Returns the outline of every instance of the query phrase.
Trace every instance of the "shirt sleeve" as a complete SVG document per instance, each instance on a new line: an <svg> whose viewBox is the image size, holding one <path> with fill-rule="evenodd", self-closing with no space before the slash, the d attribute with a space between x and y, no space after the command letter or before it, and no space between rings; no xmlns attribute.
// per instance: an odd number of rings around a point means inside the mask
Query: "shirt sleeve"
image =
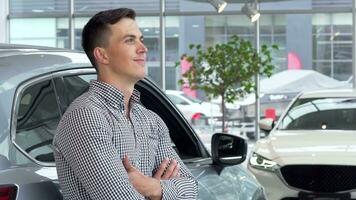
<svg viewBox="0 0 356 200"><path fill-rule="evenodd" d="M116 149L112 142L112 132L108 120L98 111L91 109L76 109L64 116L58 127L58 136L55 141L58 150L62 155L79 181L89 195L91 199L105 199L109 200L116 199L145 199L142 195L136 191L130 182L126 171ZM76 184L74 183L64 183L67 184Z"/></svg>
<svg viewBox="0 0 356 200"><path fill-rule="evenodd" d="M178 162L180 166L179 177L167 180L161 180L162 194L163 192L162 200L174 200L178 199L180 200L187 199L191 200L193 199L197 199L198 191L198 185L196 180L189 170L185 165L172 147L171 138L170 140L169 131L163 120L159 116L155 114L157 125L157 132L159 139L158 148L155 161L155 168L156 170L165 158L174 159Z"/></svg>

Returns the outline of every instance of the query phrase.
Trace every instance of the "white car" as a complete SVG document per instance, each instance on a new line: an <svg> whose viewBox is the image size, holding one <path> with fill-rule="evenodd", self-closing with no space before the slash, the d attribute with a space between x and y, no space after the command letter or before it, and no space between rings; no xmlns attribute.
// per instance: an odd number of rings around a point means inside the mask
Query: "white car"
<svg viewBox="0 0 356 200"><path fill-rule="evenodd" d="M169 98L178 108L182 113L186 119L194 125L202 124L202 123L207 125L209 121L210 122L222 117L222 113L219 105L207 102L202 101L196 98L188 96L182 91L172 90L166 90L166 93Z"/></svg>
<svg viewBox="0 0 356 200"><path fill-rule="evenodd" d="M257 142L249 160L248 168L265 188L267 196L269 200L301 199L308 200L315 199L332 200L343 200L356 199L356 91L350 90L330 90L324 91L307 92L300 94L294 99L286 111L275 124L272 119L264 119L260 121L260 128L266 130L271 130L270 135L266 138Z"/></svg>

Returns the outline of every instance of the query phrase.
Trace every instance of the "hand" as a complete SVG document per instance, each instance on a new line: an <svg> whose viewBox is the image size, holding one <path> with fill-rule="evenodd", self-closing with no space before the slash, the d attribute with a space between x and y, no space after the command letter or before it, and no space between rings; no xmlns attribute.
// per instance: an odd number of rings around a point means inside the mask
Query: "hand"
<svg viewBox="0 0 356 200"><path fill-rule="evenodd" d="M138 192L144 196L149 198L152 200L160 200L162 197L162 191L161 187L160 182L158 179L149 177L144 175L138 170L130 164L127 154L124 158L123 164L128 174L130 182L132 183L134 187Z"/></svg>
<svg viewBox="0 0 356 200"><path fill-rule="evenodd" d="M179 171L180 167L176 160L171 160L171 162L169 162L169 158L168 160L167 158L163 160L158 169L154 175L153 178L160 180L162 179L165 180L170 179L175 177L179 177Z"/></svg>

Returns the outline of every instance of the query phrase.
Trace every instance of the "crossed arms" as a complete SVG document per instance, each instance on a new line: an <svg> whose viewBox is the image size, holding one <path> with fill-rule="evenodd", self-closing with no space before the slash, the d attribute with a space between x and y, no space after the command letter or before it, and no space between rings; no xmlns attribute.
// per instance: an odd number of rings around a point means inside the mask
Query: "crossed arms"
<svg viewBox="0 0 356 200"><path fill-rule="evenodd" d="M89 195L91 199L140 199L149 198L153 200L195 199L197 198L197 182L176 153L171 146L168 130L161 118L154 114L150 117L156 117L158 140L158 148L154 163L154 168L152 177L145 175L133 166L129 161L129 157L125 156L123 159L119 159L118 151L114 146L112 142L111 124L100 113L90 109L78 109L65 116L71 122L60 125L64 136L59 138L57 146L61 153L81 184Z"/></svg>

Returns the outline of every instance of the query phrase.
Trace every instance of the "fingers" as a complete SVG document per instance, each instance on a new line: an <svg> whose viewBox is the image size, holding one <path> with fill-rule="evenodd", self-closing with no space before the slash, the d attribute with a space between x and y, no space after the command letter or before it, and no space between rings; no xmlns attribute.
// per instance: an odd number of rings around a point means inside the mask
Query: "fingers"
<svg viewBox="0 0 356 200"><path fill-rule="evenodd" d="M165 171L163 175L163 176L160 177L163 179L167 179L172 178L178 175L179 170L179 166L176 160L171 160L171 161L168 167Z"/></svg>
<svg viewBox="0 0 356 200"><path fill-rule="evenodd" d="M167 167L169 163L169 159L165 158L160 165L158 169L154 175L153 178L160 179L161 179L162 175L163 175L165 170Z"/></svg>
<svg viewBox="0 0 356 200"><path fill-rule="evenodd" d="M123 164L127 172L130 172L135 170L135 169L131 164L127 155L125 155L123 160Z"/></svg>
<svg viewBox="0 0 356 200"><path fill-rule="evenodd" d="M158 169L154 175L153 178L160 179L168 179L172 178L180 176L179 175L180 166L176 160L170 160L167 158L165 159L164 159L158 168Z"/></svg>
<svg viewBox="0 0 356 200"><path fill-rule="evenodd" d="M155 174L154 173L153 178L158 179L168 179L176 177L180 176L179 175L179 173L180 167L177 161L173 159L171 161L167 158L163 160ZM125 168L128 173L136 171L136 168L132 165L131 164L127 155L125 155L123 161L124 168Z"/></svg>
<svg viewBox="0 0 356 200"><path fill-rule="evenodd" d="M179 177L179 174L180 166L181 165L177 164L173 172L171 177Z"/></svg>

